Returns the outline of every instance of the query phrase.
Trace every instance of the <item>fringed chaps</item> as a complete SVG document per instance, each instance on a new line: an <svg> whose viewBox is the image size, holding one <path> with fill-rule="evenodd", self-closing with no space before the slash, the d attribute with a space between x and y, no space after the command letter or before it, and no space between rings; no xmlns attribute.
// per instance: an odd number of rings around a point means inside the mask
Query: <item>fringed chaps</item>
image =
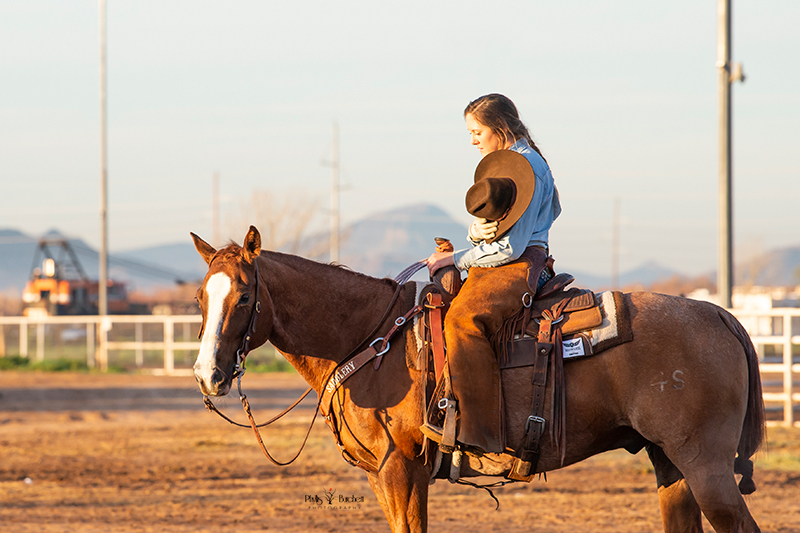
<svg viewBox="0 0 800 533"><path fill-rule="evenodd" d="M445 335L453 392L459 407L459 424L457 441L490 452L499 453L505 450L504 413L498 360L496 354L505 353L507 343L520 328L524 331L524 313L523 296L528 302L535 293L537 281L546 264L547 256L541 248L529 247L520 259L506 265L490 268L470 268L468 277L459 294L453 301L445 319Z"/></svg>

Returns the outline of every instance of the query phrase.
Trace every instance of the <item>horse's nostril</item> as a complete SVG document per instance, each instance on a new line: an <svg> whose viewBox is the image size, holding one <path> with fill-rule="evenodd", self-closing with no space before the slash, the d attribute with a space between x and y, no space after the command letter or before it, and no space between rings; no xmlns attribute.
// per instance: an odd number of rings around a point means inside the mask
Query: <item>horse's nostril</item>
<svg viewBox="0 0 800 533"><path fill-rule="evenodd" d="M220 384L224 381L225 377L224 373L219 370L220 369L215 369L211 377L211 384L216 386Z"/></svg>

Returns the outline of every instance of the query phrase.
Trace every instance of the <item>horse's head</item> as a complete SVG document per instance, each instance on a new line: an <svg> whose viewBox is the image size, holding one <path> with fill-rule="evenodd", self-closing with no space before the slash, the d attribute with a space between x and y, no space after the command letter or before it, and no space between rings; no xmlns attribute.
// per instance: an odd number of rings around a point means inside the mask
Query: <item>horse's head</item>
<svg viewBox="0 0 800 533"><path fill-rule="evenodd" d="M218 251L195 234L191 233L196 249L210 267L201 287L197 290L197 298L204 318L200 333L201 346L194 368L194 374L202 393L211 396L223 396L229 392L237 363L237 351L243 347L243 339L249 334L250 324L259 301L256 278L257 274L256 259L261 253L261 238L257 229L251 225L242 247L232 244ZM261 309L259 315L263 320L266 309Z"/></svg>

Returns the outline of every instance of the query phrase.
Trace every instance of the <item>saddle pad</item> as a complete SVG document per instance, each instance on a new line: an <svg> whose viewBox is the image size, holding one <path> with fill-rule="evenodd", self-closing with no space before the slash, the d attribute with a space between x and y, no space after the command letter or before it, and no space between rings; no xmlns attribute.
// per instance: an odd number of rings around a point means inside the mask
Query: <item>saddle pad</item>
<svg viewBox="0 0 800 533"><path fill-rule="evenodd" d="M595 355L614 346L633 340L633 336L628 311L625 305L623 294L618 292L606 291L597 295L602 311L602 323L597 327L570 335L565 335L562 340L563 358L566 360ZM513 340L508 351L508 356L505 361L501 362L501 369L513 368L533 365L536 337L526 336Z"/></svg>

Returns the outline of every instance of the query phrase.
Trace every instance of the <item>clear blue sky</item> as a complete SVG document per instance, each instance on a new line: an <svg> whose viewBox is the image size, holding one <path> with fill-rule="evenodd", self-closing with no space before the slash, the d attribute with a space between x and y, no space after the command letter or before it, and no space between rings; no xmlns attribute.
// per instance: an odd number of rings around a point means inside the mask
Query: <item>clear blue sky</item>
<svg viewBox="0 0 800 533"><path fill-rule="evenodd" d="M463 198L480 155L470 144L461 114L469 100L492 91L512 97L553 169L565 209L550 234L558 264L598 274L609 274L613 201L621 201L621 270L652 260L689 274L713 271L717 263L718 118L717 103L717 2L708 0L573 2L322 2L108 1L108 64L109 224L111 251L187 240L189 231L211 236L211 175L220 171L224 223L255 188L317 196L327 205L331 170L321 163L329 157L332 122L340 124L343 222L421 201L432 201L466 223ZM99 241L98 6L92 1L4 1L0 3L0 228L16 228L35 235L54 227L96 245ZM737 255L744 257L773 248L800 244L800 71L800 1L774 0L766 3L733 1L733 60L743 62L747 83L734 85L734 212Z"/></svg>

